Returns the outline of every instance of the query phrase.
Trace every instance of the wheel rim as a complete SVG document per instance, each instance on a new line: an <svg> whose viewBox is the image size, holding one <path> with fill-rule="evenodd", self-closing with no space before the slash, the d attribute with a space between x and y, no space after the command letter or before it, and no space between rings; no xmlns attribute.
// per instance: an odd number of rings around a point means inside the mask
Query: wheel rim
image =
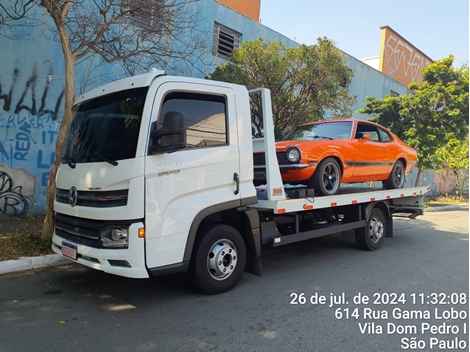
<svg viewBox="0 0 470 352"><path fill-rule="evenodd" d="M401 165L396 165L394 169L393 178L394 176L394 182L397 187L401 187L403 185L404 181L404 171Z"/></svg>
<svg viewBox="0 0 470 352"><path fill-rule="evenodd" d="M338 166L332 163L328 163L325 167L323 171L323 186L325 190L329 193L332 193L337 192L336 191L339 186L339 171Z"/></svg>
<svg viewBox="0 0 470 352"><path fill-rule="evenodd" d="M376 243L381 239L384 234L384 226L382 222L379 218L374 216L370 221L369 226L369 235L371 242L375 244Z"/></svg>
<svg viewBox="0 0 470 352"><path fill-rule="evenodd" d="M211 276L216 280L220 281L225 280L232 275L236 268L238 258L237 251L235 246L231 240L223 239L218 241L213 245L209 251L207 260L207 264L208 270Z"/></svg>

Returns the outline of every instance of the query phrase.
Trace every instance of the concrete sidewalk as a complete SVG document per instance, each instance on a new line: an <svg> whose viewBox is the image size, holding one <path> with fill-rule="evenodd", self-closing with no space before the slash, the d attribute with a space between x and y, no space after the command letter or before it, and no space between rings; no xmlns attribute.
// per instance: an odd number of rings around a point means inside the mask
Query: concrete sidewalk
<svg viewBox="0 0 470 352"><path fill-rule="evenodd" d="M464 208L469 206L469 204L467 203L463 203L459 204L456 204L440 206L432 206L425 209L425 213L428 212L444 211L455 210L460 208Z"/></svg>
<svg viewBox="0 0 470 352"><path fill-rule="evenodd" d="M0 261L0 275L6 273L26 270L35 269L43 267L53 266L64 265L71 263L71 260L66 259L58 254L52 254L48 255L35 257L22 257L16 260ZM466 203L464 204L457 204L442 206L430 207L425 209L425 213L428 212L446 211L455 210L460 208L464 208L470 205Z"/></svg>

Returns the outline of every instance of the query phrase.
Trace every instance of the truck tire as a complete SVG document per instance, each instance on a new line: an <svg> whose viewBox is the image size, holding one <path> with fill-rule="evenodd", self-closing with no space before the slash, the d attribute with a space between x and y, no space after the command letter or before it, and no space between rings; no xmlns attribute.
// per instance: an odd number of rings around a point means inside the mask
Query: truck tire
<svg viewBox="0 0 470 352"><path fill-rule="evenodd" d="M333 157L328 157L320 162L314 173L307 183L308 188L315 188L315 194L323 196L329 196L337 194L339 191L341 180L341 169L337 161Z"/></svg>
<svg viewBox="0 0 470 352"><path fill-rule="evenodd" d="M405 181L405 170L404 166L402 162L398 160L399 161L396 161L393 167L388 179L384 181L384 185L385 189L399 189L404 187Z"/></svg>
<svg viewBox="0 0 470 352"><path fill-rule="evenodd" d="M371 251L379 249L382 245L385 237L387 228L386 219L381 209L377 208L373 208L368 217L366 226L365 228L357 229L355 232L356 241L359 248Z"/></svg>
<svg viewBox="0 0 470 352"><path fill-rule="evenodd" d="M239 281L244 271L246 262L246 248L245 243L240 233L234 228L230 226L222 224L215 224L204 228L198 236L193 253L190 269L193 281L198 288L207 293L212 294L219 294L231 290Z"/></svg>

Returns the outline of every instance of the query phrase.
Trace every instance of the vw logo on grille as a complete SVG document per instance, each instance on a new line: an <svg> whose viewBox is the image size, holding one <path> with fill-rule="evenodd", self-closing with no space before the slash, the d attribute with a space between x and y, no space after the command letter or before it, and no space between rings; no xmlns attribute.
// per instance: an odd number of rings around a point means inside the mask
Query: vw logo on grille
<svg viewBox="0 0 470 352"><path fill-rule="evenodd" d="M76 189L73 185L69 191L69 202L72 207L76 206L79 198L77 189Z"/></svg>

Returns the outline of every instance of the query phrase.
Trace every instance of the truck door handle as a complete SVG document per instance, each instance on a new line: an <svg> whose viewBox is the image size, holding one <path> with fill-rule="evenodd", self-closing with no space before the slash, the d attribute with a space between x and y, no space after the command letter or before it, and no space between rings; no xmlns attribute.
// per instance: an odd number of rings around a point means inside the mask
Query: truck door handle
<svg viewBox="0 0 470 352"><path fill-rule="evenodd" d="M239 192L239 176L236 172L235 174L234 172L233 179L236 183L236 191L235 189L234 193L236 196Z"/></svg>

